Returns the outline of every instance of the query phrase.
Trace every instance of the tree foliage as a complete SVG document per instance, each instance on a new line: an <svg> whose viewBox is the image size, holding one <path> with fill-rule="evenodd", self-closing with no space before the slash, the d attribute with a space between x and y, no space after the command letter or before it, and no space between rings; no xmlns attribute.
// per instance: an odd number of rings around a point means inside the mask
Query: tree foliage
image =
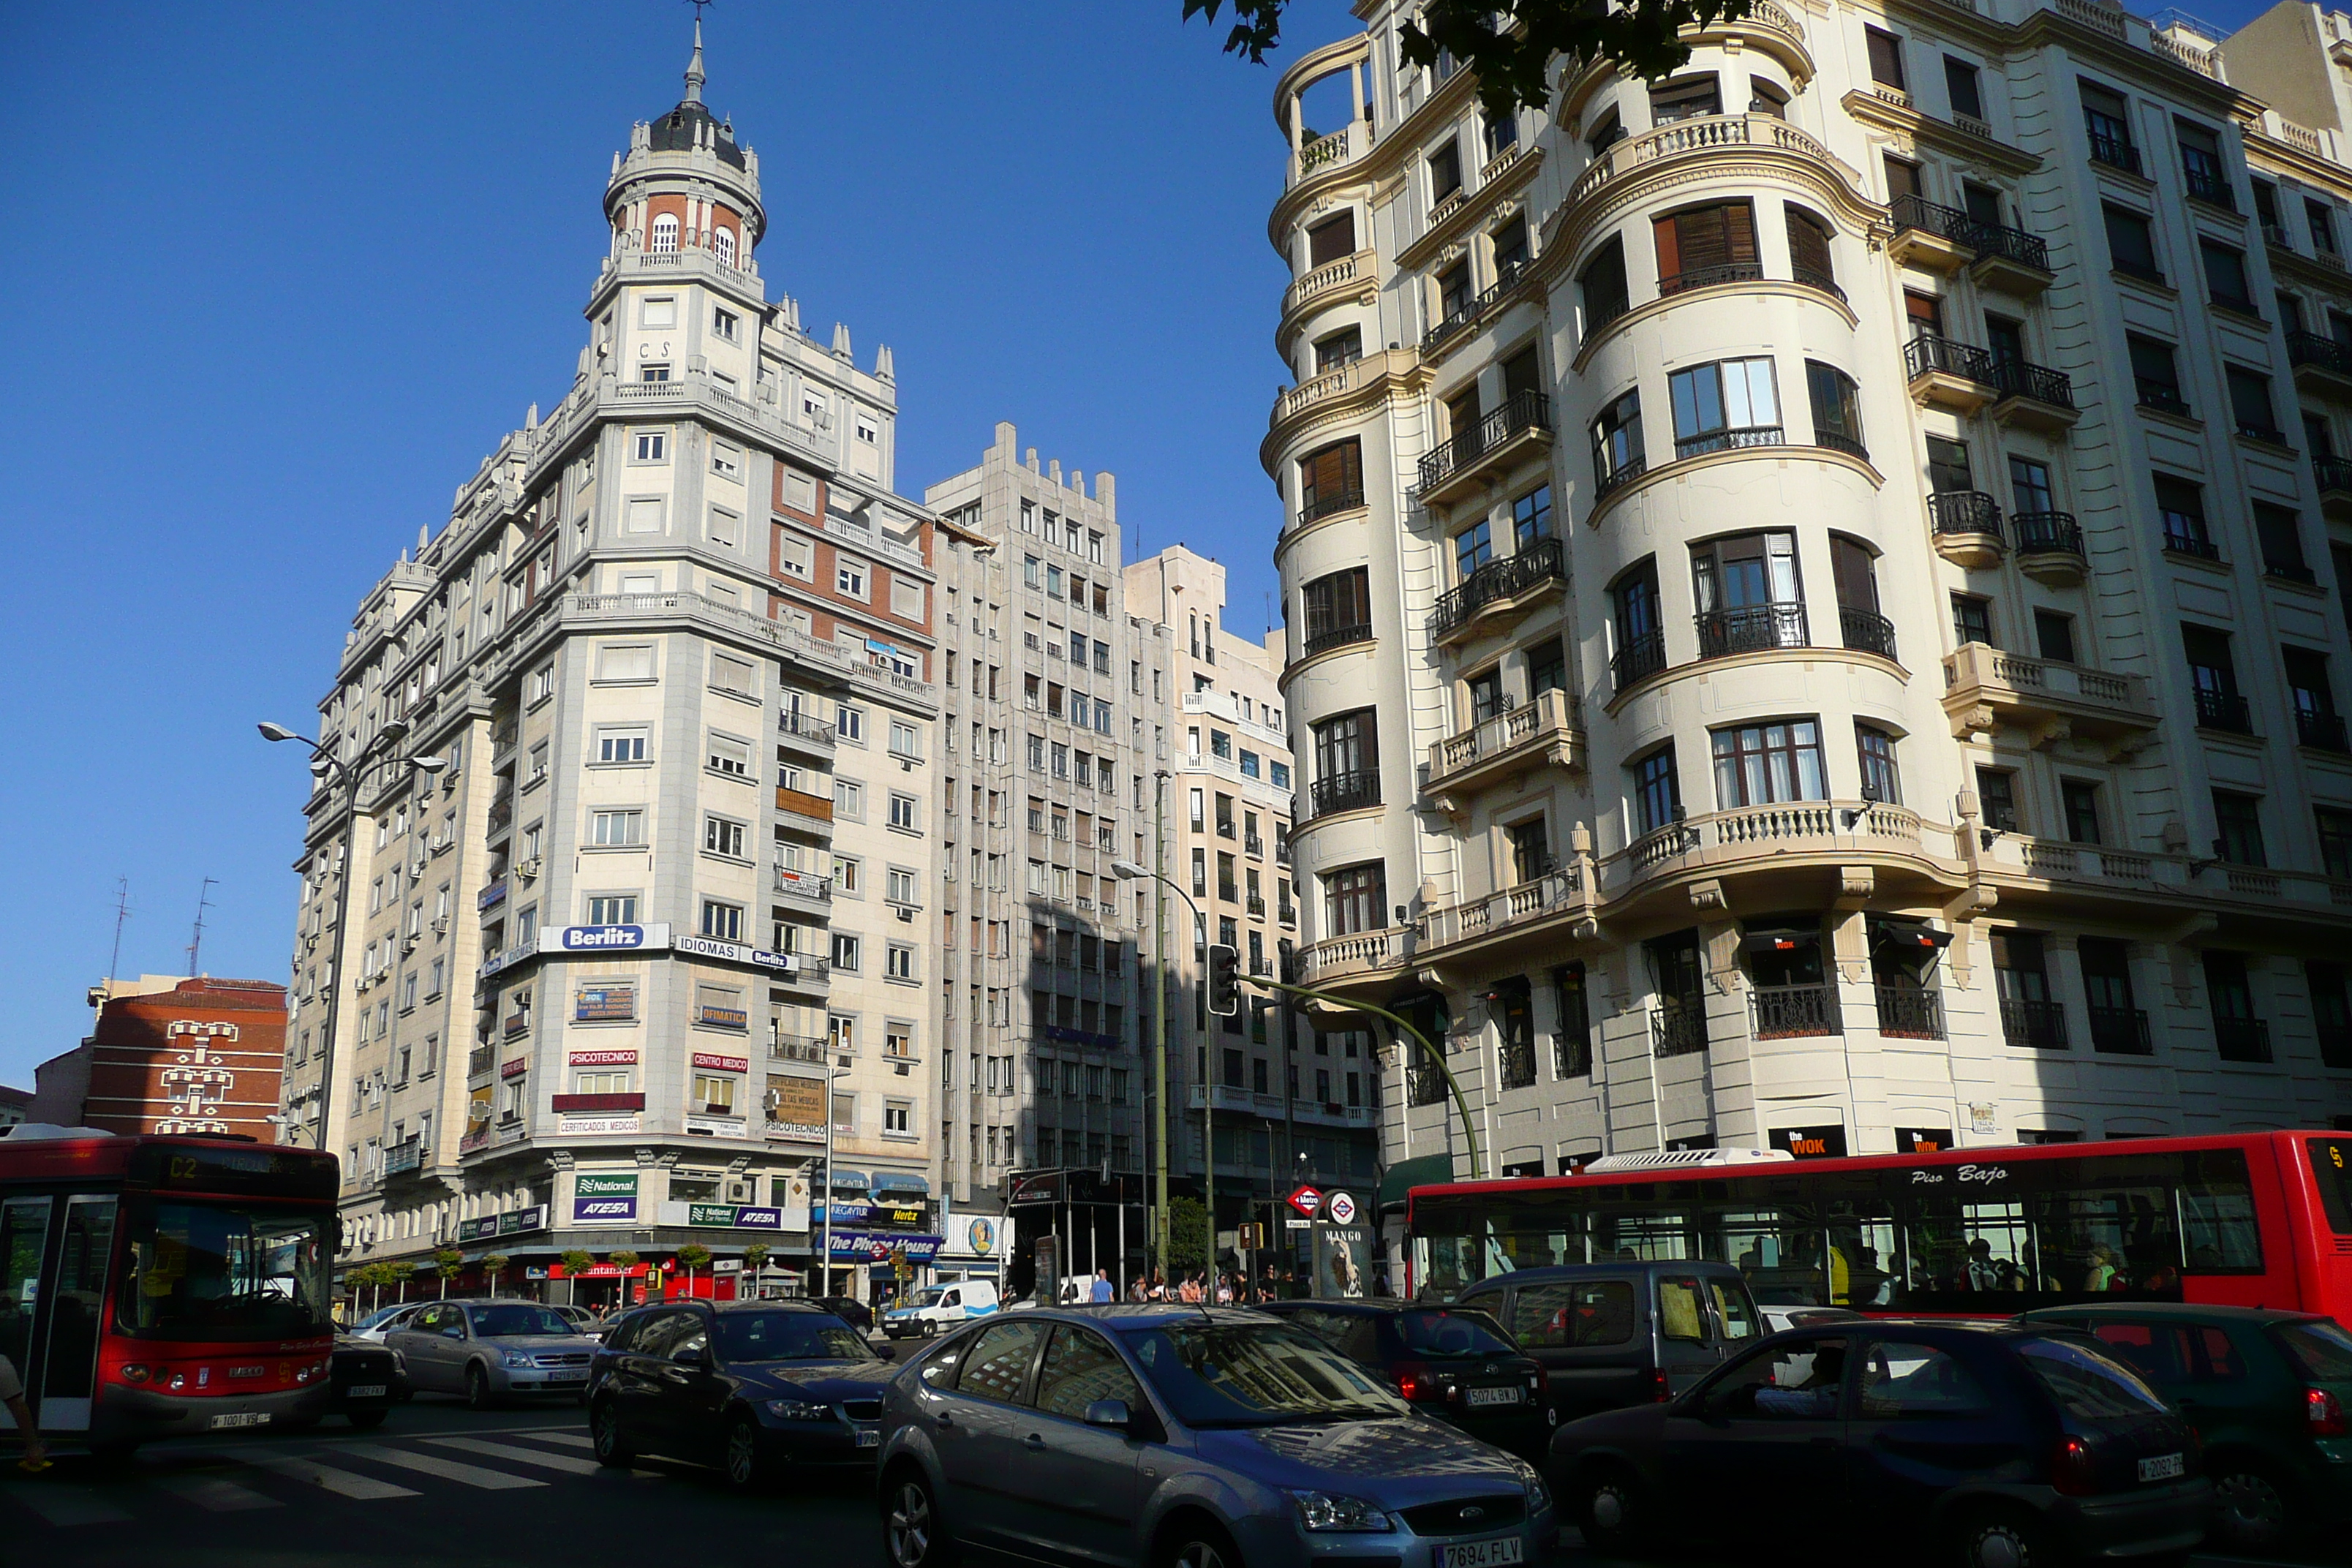
<svg viewBox="0 0 2352 1568"><path fill-rule="evenodd" d="M1168 1270L1171 1277L1207 1268L1209 1262L1208 1216L1205 1206L1199 1199L1180 1196L1171 1199Z"/></svg>
<svg viewBox="0 0 2352 1568"><path fill-rule="evenodd" d="M431 1261L436 1273L445 1280L454 1279L464 1271L465 1262L462 1253L455 1248L441 1248L433 1253Z"/></svg>
<svg viewBox="0 0 2352 1568"><path fill-rule="evenodd" d="M559 1260L567 1277L576 1277L594 1266L593 1255L585 1249L571 1248L560 1253Z"/></svg>
<svg viewBox="0 0 2352 1568"><path fill-rule="evenodd" d="M771 1253L771 1248L768 1244L761 1242L753 1242L746 1245L743 1250L743 1261L746 1268L755 1274L763 1268Z"/></svg>
<svg viewBox="0 0 2352 1568"><path fill-rule="evenodd" d="M1543 110L1549 102L1549 67L1562 57L1578 68L1597 59L1610 61L1647 80L1666 76L1687 61L1691 50L1677 36L1683 26L1747 15L1749 0L1423 0L1418 16L1401 28L1402 52L1412 65L1434 66L1442 52L1477 75L1480 94L1488 113L1500 117L1524 106ZM1223 48L1259 64L1279 42L1281 16L1289 0L1231 0L1233 22ZM1228 0L1184 0L1183 16L1215 22Z"/></svg>

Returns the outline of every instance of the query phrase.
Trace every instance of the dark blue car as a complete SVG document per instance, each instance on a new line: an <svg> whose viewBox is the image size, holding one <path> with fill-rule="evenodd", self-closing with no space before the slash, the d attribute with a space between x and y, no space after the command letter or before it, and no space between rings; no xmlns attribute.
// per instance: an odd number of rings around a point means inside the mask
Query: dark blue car
<svg viewBox="0 0 2352 1568"><path fill-rule="evenodd" d="M1942 1560L1971 1568L2037 1568L2079 1557L2177 1563L2202 1541L2214 1498L2189 1426L2130 1370L2104 1354L2088 1336L2041 1327L1960 1321L1874 1320L1794 1331L1769 1338L1672 1402L1613 1411L1564 1425L1553 1439L1549 1472L1564 1509L1595 1546L1613 1555L1684 1542L1750 1549L1764 1540L1824 1557L1859 1553L1883 1562Z"/></svg>
<svg viewBox="0 0 2352 1568"><path fill-rule="evenodd" d="M611 1326L591 1365L587 1394L591 1436L600 1462L622 1467L641 1452L717 1466L738 1489L764 1489L789 1469L826 1465L870 1468L875 1457L883 1388L898 1369L841 1318L811 1302L760 1301L726 1304L685 1300L640 1309Z"/></svg>

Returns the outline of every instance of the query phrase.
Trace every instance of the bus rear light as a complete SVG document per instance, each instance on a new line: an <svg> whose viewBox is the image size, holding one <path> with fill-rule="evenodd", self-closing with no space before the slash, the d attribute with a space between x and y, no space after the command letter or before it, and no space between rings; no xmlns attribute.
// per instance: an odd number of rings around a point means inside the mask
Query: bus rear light
<svg viewBox="0 0 2352 1568"><path fill-rule="evenodd" d="M2075 1497L2093 1495L2098 1490L2091 1449L2082 1437L2070 1436L2061 1441L2053 1458L2053 1486L2062 1495Z"/></svg>
<svg viewBox="0 0 2352 1568"><path fill-rule="evenodd" d="M145 1383L151 1375L149 1367L136 1363L121 1365L118 1374L124 1382L136 1384Z"/></svg>
<svg viewBox="0 0 2352 1568"><path fill-rule="evenodd" d="M2314 1436L2339 1436L2345 1435L2346 1427L2343 1407L2334 1394L2326 1389L2311 1388L2306 1391L2306 1408L2309 1434Z"/></svg>

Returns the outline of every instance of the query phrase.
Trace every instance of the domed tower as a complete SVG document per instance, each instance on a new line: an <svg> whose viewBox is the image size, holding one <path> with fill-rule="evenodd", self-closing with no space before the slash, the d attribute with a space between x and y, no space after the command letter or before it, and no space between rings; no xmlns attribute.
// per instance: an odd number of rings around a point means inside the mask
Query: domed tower
<svg viewBox="0 0 2352 1568"><path fill-rule="evenodd" d="M714 118L701 99L705 78L699 21L685 79L685 95L676 106L653 121L635 125L627 155L616 155L604 199L615 258L703 255L721 265L756 277L754 248L765 227L756 153L738 144L730 122Z"/></svg>

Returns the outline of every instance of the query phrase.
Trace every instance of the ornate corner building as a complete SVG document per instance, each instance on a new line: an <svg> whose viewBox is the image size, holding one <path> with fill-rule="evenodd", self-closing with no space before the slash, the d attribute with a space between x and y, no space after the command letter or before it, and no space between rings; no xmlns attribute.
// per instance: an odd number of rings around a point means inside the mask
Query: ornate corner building
<svg viewBox="0 0 2352 1568"><path fill-rule="evenodd" d="M452 513L366 595L320 712L323 749L354 773L348 797L330 770L310 803L286 1084L291 1138L342 1156L347 1260L416 1258L443 1245L488 1242L519 1263L622 1247L652 1260L690 1240L730 1253L756 1239L805 1265L812 1205L835 1199L837 1264L925 1232L933 1159L938 808L932 513L892 493L896 387L888 349L860 369L845 326L822 343L802 330L796 301L768 299L758 257L766 226L756 155L703 105L699 34L682 102L635 128L604 192L612 247L590 291L577 377L550 415L509 434L457 489ZM834 1192L810 1191L831 1120ZM383 757L442 757L437 776ZM858 1215L908 1236L867 1236Z"/></svg>
<svg viewBox="0 0 2352 1568"><path fill-rule="evenodd" d="M2083 0L1897 0L1885 7L1755 0L1747 17L1686 31L1688 65L1648 86L1604 68L1556 70L1549 110L1488 120L1467 73L1405 64L1397 35L1412 6L1365 0L1365 32L1299 60L1274 101L1292 153L1269 234L1293 270L1276 334L1297 384L1277 395L1261 455L1286 508L1277 550L1289 636L1281 684L1299 770L1296 853L1307 983L1403 1010L1438 1046L1488 1174L1564 1171L1598 1153L1769 1144L1810 1155L2330 1123L2352 1114L2352 759L2332 685L2347 679L2352 464L2334 454L2352 405L2351 16L2284 4L2226 42ZM1470 1174L1463 1122L1433 1063L1408 1052L1383 1133L1390 1166Z"/></svg>

